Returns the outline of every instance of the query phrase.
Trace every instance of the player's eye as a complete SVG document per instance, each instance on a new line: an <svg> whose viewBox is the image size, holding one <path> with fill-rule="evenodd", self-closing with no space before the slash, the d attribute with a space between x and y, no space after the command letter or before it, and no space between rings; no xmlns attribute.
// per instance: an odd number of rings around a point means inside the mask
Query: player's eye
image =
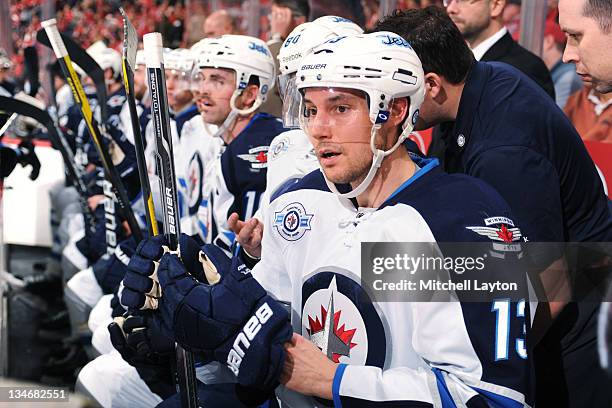
<svg viewBox="0 0 612 408"><path fill-rule="evenodd" d="M342 114L348 112L350 109L351 108L345 105L339 105L335 108L335 112L338 113Z"/></svg>
<svg viewBox="0 0 612 408"><path fill-rule="evenodd" d="M305 107L304 109L303 116L307 118L310 118L316 116L317 112L317 109L313 107Z"/></svg>

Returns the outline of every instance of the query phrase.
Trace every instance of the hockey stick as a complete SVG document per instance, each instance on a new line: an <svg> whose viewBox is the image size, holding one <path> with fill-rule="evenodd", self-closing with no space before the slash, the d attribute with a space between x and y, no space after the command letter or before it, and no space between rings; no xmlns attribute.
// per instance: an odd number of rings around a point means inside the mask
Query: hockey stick
<svg viewBox="0 0 612 408"><path fill-rule="evenodd" d="M53 120L47 112L31 104L21 100L4 96L0 96L0 110L12 112L17 115L27 116L35 120L45 127L53 144L59 151L62 156L69 177L73 183L78 193L80 203L86 223L92 231L95 229L95 220L92 212L86 200L87 194L87 189L83 181L82 175L74 163L74 156L63 134L57 129Z"/></svg>
<svg viewBox="0 0 612 408"><path fill-rule="evenodd" d="M14 122L18 115L15 113L13 113L7 120L0 130L0 139L4 134L8 129L9 129L10 125Z"/></svg>
<svg viewBox="0 0 612 408"><path fill-rule="evenodd" d="M119 8L123 18L124 37L122 55L122 74L129 108L134 139L137 162L145 210L146 221L149 233L152 236L158 235L158 228L155 216L155 210L148 175L143 142L134 94L134 83L133 70L136 64L136 56L138 41L137 34L133 26L130 22L124 10Z"/></svg>
<svg viewBox="0 0 612 408"><path fill-rule="evenodd" d="M172 147L172 139L170 129L170 122L162 50L162 40L161 33L153 33L145 34L143 38L149 88L151 95L151 118L153 122L157 149L156 160L158 172L161 178L161 185L164 219L164 231L171 250L176 251L178 247L178 240L180 232L180 223L178 214L176 181ZM193 408L198 407L196 381L193 354L187 351L177 344L176 350L178 381L182 406Z"/></svg>
<svg viewBox="0 0 612 408"><path fill-rule="evenodd" d="M61 68L72 91L75 102L79 105L82 114L101 159L104 168L105 174L110 184L105 183L105 195L114 195L109 193L111 189L115 196L133 234L137 242L142 240L142 234L133 212L124 186L117 170L113 164L109 154L102 142L102 133L95 119L81 83L75 71L68 53L56 25L56 19L51 19L42 22L42 26L45 30ZM117 244L115 235L115 241L107 241L107 251L110 252ZM107 200L107 204L110 205L112 200ZM107 227L110 220L107 218ZM114 222L114 216L111 222ZM104 209L108 209L106 205Z"/></svg>
<svg viewBox="0 0 612 408"><path fill-rule="evenodd" d="M65 34L59 34L72 61L78 65L93 81L100 106L101 122L106 123L108 116L106 102L108 98L107 96L104 72L95 60L78 44L70 37ZM39 30L36 37L37 41L49 48L53 49L47 33L44 28Z"/></svg>
<svg viewBox="0 0 612 408"><path fill-rule="evenodd" d="M38 55L35 46L29 46L24 49L24 63L26 70L26 78L29 82L30 88L28 95L32 96L36 95L40 86L39 75L39 64Z"/></svg>

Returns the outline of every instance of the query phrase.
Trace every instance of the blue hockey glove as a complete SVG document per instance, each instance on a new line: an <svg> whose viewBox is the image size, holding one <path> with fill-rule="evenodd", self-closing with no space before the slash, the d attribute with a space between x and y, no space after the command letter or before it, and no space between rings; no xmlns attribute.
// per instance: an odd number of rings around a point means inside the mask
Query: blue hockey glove
<svg viewBox="0 0 612 408"><path fill-rule="evenodd" d="M158 277L164 295L159 303L160 316L165 327L171 328L177 342L193 351L208 353L212 352L215 360L226 364L234 373L241 385L267 389L276 384L281 372L285 356L283 344L291 339L292 331L287 311L267 294L239 258L235 258L228 272L223 273L229 262L221 249L211 245L201 248L207 259L206 276L214 277L215 272L221 275L219 283L212 285L200 283L191 277L176 255L166 253L159 262Z"/></svg>
<svg viewBox="0 0 612 408"><path fill-rule="evenodd" d="M127 272L124 279L125 288L122 295L122 303L132 310L147 309L156 309L161 293L157 279L156 269L159 260L167 248L167 242L163 234L149 239L145 240L138 245L135 255L131 257ZM179 238L179 247L181 256L191 275L197 279L205 281L204 271L199 259L200 246L202 242L182 233Z"/></svg>

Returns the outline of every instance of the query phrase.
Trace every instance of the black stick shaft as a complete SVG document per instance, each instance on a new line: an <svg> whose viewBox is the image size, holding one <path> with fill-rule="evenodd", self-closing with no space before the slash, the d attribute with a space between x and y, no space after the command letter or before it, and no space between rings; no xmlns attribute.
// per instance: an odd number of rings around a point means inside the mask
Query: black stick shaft
<svg viewBox="0 0 612 408"><path fill-rule="evenodd" d="M102 142L102 135L85 94L83 87L72 65L72 63L61 38L54 19L43 22L42 24L46 31L61 68L72 91L75 102L79 105L83 117L102 161L106 176L111 184L120 207L126 219L131 230L137 241L142 240L142 234L130 205L130 202L118 172L113 164L109 154Z"/></svg>
<svg viewBox="0 0 612 408"><path fill-rule="evenodd" d="M144 36L144 49L146 58L149 89L151 96L151 109L156 139L158 172L161 178L161 186L164 215L164 231L171 249L177 251L180 228L177 201L177 194L172 147L169 112L163 62L161 33L149 33ZM196 375L193 354L177 344L176 351L178 382L182 406L192 408L198 408Z"/></svg>

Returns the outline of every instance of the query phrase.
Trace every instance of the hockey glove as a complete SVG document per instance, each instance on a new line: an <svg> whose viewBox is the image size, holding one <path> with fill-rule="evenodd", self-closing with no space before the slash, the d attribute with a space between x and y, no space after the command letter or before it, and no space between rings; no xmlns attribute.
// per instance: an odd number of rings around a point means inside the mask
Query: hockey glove
<svg viewBox="0 0 612 408"><path fill-rule="evenodd" d="M158 261L167 249L167 240L162 234L142 242L136 248L136 254L131 258L124 281L125 288L122 295L122 303L132 310L147 309L156 309L158 300L161 296L156 270L158 265ZM208 282L205 276L204 267L200 258L200 248L201 242L185 234L181 234L179 238L180 253L184 263L192 276L201 281Z"/></svg>
<svg viewBox="0 0 612 408"><path fill-rule="evenodd" d="M280 375L285 356L283 344L291 339L292 331L287 311L277 302L273 300L252 276L249 269L236 257L228 273L221 273L222 278L217 285L203 284L190 277L185 267L174 254L165 254L159 263L158 276L164 295L159 304L163 326L171 328L176 340L187 349L208 353L212 352L215 360L227 365L237 377L239 383L244 386L268 389L275 386ZM207 245L201 249L219 271L227 265L227 261L221 261L222 251L213 245Z"/></svg>
<svg viewBox="0 0 612 408"><path fill-rule="evenodd" d="M162 335L154 318L150 316L151 312L146 312L136 316L118 317L108 327L112 344L126 362L137 369L140 376L147 384L152 391L164 398L168 397L176 392L171 373L171 361L174 357L174 342Z"/></svg>
<svg viewBox="0 0 612 408"><path fill-rule="evenodd" d="M18 161L22 167L29 165L33 168L29 176L30 180L35 180L38 178L41 166L40 162L35 152L34 147L31 141L27 140L23 140L19 145L17 149L17 157Z"/></svg>

